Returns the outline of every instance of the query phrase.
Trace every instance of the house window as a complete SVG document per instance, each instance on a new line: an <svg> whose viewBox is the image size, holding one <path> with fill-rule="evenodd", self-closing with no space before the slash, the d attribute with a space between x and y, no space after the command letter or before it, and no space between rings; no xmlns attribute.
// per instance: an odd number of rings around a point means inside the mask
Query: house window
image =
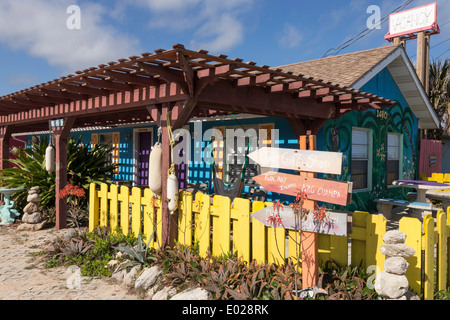
<svg viewBox="0 0 450 320"><path fill-rule="evenodd" d="M91 137L91 144L94 145L99 144L112 146L113 148L112 152L108 161L108 164L119 164L120 156L120 135L117 131L113 133L106 133L92 134ZM118 165L114 171L115 175L119 173L119 167Z"/></svg>
<svg viewBox="0 0 450 320"><path fill-rule="evenodd" d="M215 128L221 131L223 137L223 141L213 141L215 163L217 176L223 179L226 183L231 184L241 179L240 173L242 172L246 154L251 152L263 146L271 146L274 139L272 136L274 128L274 124L263 124L259 125L250 125L223 127ZM258 164L248 162L245 169L244 183L248 185L256 184L251 178L258 175L262 172ZM227 132L228 133L231 140L227 140ZM227 131L228 129L232 131Z"/></svg>
<svg viewBox="0 0 450 320"><path fill-rule="evenodd" d="M362 189L369 189L369 177L370 147L370 133L368 130L353 128L352 131L352 149L351 170L351 174L353 185L353 190Z"/></svg>
<svg viewBox="0 0 450 320"><path fill-rule="evenodd" d="M386 177L386 181L387 185L391 185L393 181L400 179L400 167L401 145L401 135L398 134L388 133L387 138L387 158Z"/></svg>

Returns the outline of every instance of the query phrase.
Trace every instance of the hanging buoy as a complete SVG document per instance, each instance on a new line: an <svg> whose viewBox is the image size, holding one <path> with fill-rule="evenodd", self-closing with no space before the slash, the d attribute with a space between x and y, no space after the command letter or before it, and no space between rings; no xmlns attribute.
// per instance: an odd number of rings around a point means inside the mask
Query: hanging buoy
<svg viewBox="0 0 450 320"><path fill-rule="evenodd" d="M167 193L168 209L171 213L172 212L176 210L178 206L178 180L177 176L173 173L170 173L167 180Z"/></svg>
<svg viewBox="0 0 450 320"><path fill-rule="evenodd" d="M49 173L51 173L55 171L55 151L54 147L50 144L47 148L46 150L45 157L46 171Z"/></svg>
<svg viewBox="0 0 450 320"><path fill-rule="evenodd" d="M149 161L149 168L148 181L150 190L156 195L160 195L162 190L162 146L158 141L154 146L150 154Z"/></svg>

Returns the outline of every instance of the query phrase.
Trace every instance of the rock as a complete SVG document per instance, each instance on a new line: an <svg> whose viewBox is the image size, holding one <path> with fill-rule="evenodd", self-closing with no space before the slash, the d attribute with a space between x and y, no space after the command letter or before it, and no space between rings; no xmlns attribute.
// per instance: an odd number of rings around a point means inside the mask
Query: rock
<svg viewBox="0 0 450 320"><path fill-rule="evenodd" d="M40 212L35 212L31 214L25 213L22 217L22 222L29 224L36 224L42 222L43 218Z"/></svg>
<svg viewBox="0 0 450 320"><path fill-rule="evenodd" d="M145 268L143 271L136 280L135 285L135 289L138 289L147 290L155 284L160 276L162 275L162 271L159 267L155 266L150 268Z"/></svg>
<svg viewBox="0 0 450 320"><path fill-rule="evenodd" d="M381 296L385 298L393 299L397 299L403 296L408 290L409 286L408 279L403 275L397 275L388 273L384 269L377 277L375 281L375 289L377 293Z"/></svg>
<svg viewBox="0 0 450 320"><path fill-rule="evenodd" d="M73 228L71 228L64 237L64 240L68 241L69 240L77 234L77 231Z"/></svg>
<svg viewBox="0 0 450 320"><path fill-rule="evenodd" d="M389 257L409 257L413 256L416 252L415 250L407 245L403 244L384 244L386 245L381 245L380 248L381 253Z"/></svg>
<svg viewBox="0 0 450 320"><path fill-rule="evenodd" d="M40 211L39 210L39 206L35 203L31 202L29 203L24 207L23 212L26 213L31 213Z"/></svg>
<svg viewBox="0 0 450 320"><path fill-rule="evenodd" d="M42 199L39 194L32 194L27 196L27 202L38 203L42 200Z"/></svg>
<svg viewBox="0 0 450 320"><path fill-rule="evenodd" d="M173 296L177 293L176 289L170 286L166 286L168 287L165 287L161 290L157 292L152 296L152 300L167 300L169 296Z"/></svg>
<svg viewBox="0 0 450 320"><path fill-rule="evenodd" d="M419 296L416 295L410 291L407 291L404 296L406 297L406 300L420 300Z"/></svg>
<svg viewBox="0 0 450 320"><path fill-rule="evenodd" d="M384 236L383 237L383 241L387 244L404 244L406 240L406 234L403 233L397 230L392 230L387 232L386 232Z"/></svg>
<svg viewBox="0 0 450 320"><path fill-rule="evenodd" d="M173 296L170 300L207 300L210 298L211 294L207 291L201 288L197 288L193 290L188 289L180 293Z"/></svg>
<svg viewBox="0 0 450 320"><path fill-rule="evenodd" d="M134 287L136 279L137 279L138 275L138 271L140 270L140 266L139 265L134 267L131 270L124 275L123 282L127 287Z"/></svg>
<svg viewBox="0 0 450 320"><path fill-rule="evenodd" d="M44 229L43 228L47 222L46 220L45 220L40 223L35 224L31 224L25 223L21 224L17 227L17 231L38 231L42 229Z"/></svg>
<svg viewBox="0 0 450 320"><path fill-rule="evenodd" d="M116 268L119 264L118 260L110 260L106 266L104 267L110 270L112 270Z"/></svg>
<svg viewBox="0 0 450 320"><path fill-rule="evenodd" d="M117 282L121 282L123 281L125 276L127 273L127 271L125 270L116 270L116 271L112 273L111 278L117 281Z"/></svg>
<svg viewBox="0 0 450 320"><path fill-rule="evenodd" d="M39 186L35 186L35 187L30 188L28 192L29 195L35 194L39 194L40 192L40 188Z"/></svg>
<svg viewBox="0 0 450 320"><path fill-rule="evenodd" d="M409 263L402 257L392 257L390 258L385 260L384 264L384 268L386 272L398 275L404 275L409 267Z"/></svg>

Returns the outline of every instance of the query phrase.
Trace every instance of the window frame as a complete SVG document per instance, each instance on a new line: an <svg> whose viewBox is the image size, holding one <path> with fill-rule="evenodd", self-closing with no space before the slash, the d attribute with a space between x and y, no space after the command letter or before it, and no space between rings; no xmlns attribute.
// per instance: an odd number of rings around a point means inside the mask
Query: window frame
<svg viewBox="0 0 450 320"><path fill-rule="evenodd" d="M368 148L367 158L368 156L367 163L367 187L365 188L357 189L353 188L352 192L367 192L372 190L372 175L370 169L372 167L373 163L373 133L372 129L365 128L359 127L352 127L351 135L352 137L350 155L351 155L351 159L350 160L352 165L353 159L353 132L354 130L363 131L367 133L368 144L367 148ZM351 175L351 171L350 169L350 173ZM353 175L352 178L353 180Z"/></svg>
<svg viewBox="0 0 450 320"><path fill-rule="evenodd" d="M399 147L398 154L398 163L399 169L398 167L399 172L398 179L399 180L403 179L403 169L402 171L403 165L403 134L400 133L388 132L386 136L386 177L385 175L386 182L386 186L389 188L397 187L396 186L388 184L388 180L387 175L388 173L387 164L389 160L389 144L388 146L389 140L389 135L394 135L398 136L399 142L398 149Z"/></svg>

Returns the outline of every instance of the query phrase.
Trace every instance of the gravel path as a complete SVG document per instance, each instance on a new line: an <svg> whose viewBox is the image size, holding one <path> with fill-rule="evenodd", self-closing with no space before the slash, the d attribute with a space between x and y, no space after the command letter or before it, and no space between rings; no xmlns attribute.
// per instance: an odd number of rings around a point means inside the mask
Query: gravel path
<svg viewBox="0 0 450 320"><path fill-rule="evenodd" d="M138 295L129 291L123 286L115 283L108 279L79 277L74 270L61 267L46 269L42 258L38 253L43 251L54 238L67 234L68 229L59 231L48 229L35 232L21 232L15 230L17 225L11 226L0 226L0 300L137 300L142 298Z"/></svg>

